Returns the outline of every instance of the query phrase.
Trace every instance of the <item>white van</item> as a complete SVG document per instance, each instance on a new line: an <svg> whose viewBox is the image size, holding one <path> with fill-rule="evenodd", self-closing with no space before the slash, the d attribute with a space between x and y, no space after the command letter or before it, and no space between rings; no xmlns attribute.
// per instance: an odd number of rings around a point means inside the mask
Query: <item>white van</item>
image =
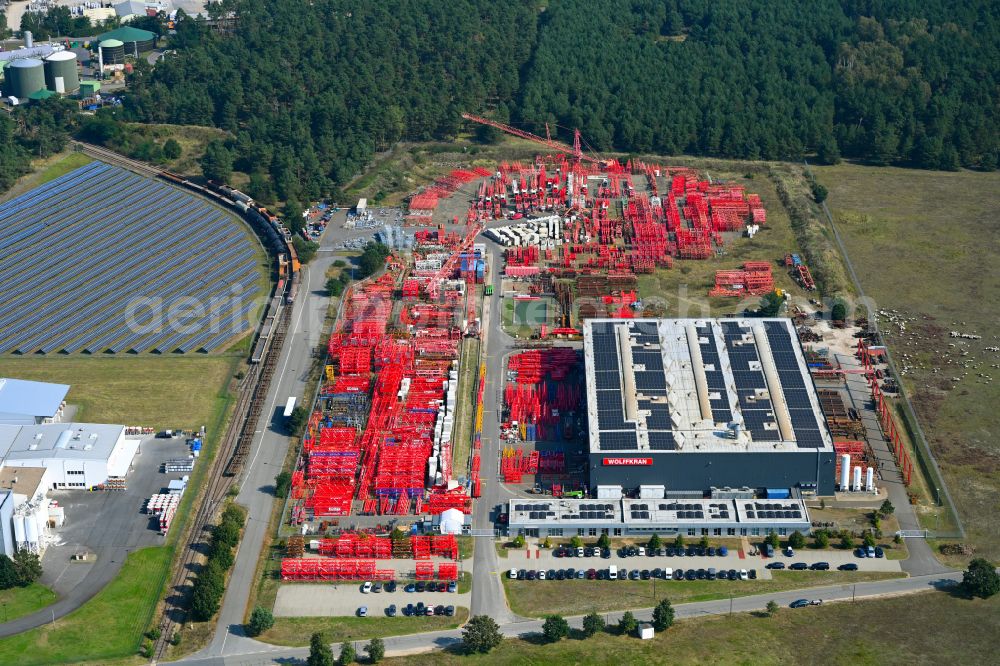
<svg viewBox="0 0 1000 666"><path fill-rule="evenodd" d="M673 569L671 568L666 568L664 569L663 578L667 580L668 580L672 579L673 575Z"/></svg>
<svg viewBox="0 0 1000 666"><path fill-rule="evenodd" d="M609 565L608 578L610 580L618 580L618 569L616 565Z"/></svg>

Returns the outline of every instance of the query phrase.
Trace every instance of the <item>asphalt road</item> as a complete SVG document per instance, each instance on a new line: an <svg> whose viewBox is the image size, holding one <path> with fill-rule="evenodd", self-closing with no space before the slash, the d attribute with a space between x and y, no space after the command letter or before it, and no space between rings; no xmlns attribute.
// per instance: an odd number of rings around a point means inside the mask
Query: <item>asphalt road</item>
<svg viewBox="0 0 1000 666"><path fill-rule="evenodd" d="M848 602L857 599L903 595L935 589L947 589L961 579L961 573L949 573L864 583L813 588L807 591L793 591L676 605L675 612L677 618L687 618L764 610L768 602L772 600L785 607L799 598L820 599L825 603ZM268 664L287 664L294 660L304 660L308 655L308 648L280 648L244 639L238 650L228 651L225 657L196 655L179 663L207 666L262 666ZM384 638L387 656L401 656L455 645L461 641L461 629ZM541 632L542 620L525 620L515 622L501 623L501 631L508 638L527 637ZM651 620L652 609L633 610L638 621ZM567 617L571 627L578 628L582 626L582 616ZM622 616L621 612L604 614L607 622L614 623ZM796 612L807 613L808 608Z"/></svg>
<svg viewBox="0 0 1000 666"><path fill-rule="evenodd" d="M318 345L329 302L325 289L325 272L336 258L330 249L338 239L334 234L325 234L315 259L302 270L299 294L265 405L256 428L255 437L236 501L248 510L247 524L224 600L213 640L199 655L214 656L225 654L234 638L242 637L242 622L251 591L258 584L255 576L258 557L268 538L268 526L274 501L274 479L280 471L288 449L289 439L284 430L283 409L288 396L296 396L300 400L306 391L314 348Z"/></svg>

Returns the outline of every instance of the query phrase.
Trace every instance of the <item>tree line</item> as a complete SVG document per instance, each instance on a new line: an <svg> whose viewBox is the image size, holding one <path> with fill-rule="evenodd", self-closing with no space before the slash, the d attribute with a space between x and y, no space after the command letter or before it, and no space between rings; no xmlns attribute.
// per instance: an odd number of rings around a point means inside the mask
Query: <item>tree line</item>
<svg viewBox="0 0 1000 666"><path fill-rule="evenodd" d="M482 112L544 134L543 122L567 139L565 128L579 127L592 150L698 154L740 158L795 159L813 155L832 163L842 157L931 168L996 168L1000 32L994 6L986 0L955 4L939 0L824 0L803 11L800 3L751 0L719 3L708 0L564 0L498 3L479 0L356 3L345 0L320 0L310 3L275 3L262 0L225 0L219 7L240 17L237 31L219 35L200 22L181 16L172 41L182 50L133 84L126 112L136 120L211 125L230 130L231 167L252 174L251 192L262 199L310 201L349 181L377 153L399 140L448 139L466 129L458 115L463 111Z"/></svg>

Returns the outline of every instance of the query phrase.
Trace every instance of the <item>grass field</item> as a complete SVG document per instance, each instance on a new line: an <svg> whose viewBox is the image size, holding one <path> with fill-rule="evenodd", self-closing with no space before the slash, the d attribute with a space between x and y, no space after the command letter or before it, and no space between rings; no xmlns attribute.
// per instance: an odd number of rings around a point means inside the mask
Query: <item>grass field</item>
<svg viewBox="0 0 1000 666"><path fill-rule="evenodd" d="M74 418L79 421L144 425L157 428L197 428L212 421L224 388L240 363L239 357L186 356L182 357L55 357L0 357L0 376L41 381L71 384L67 402L81 407Z"/></svg>
<svg viewBox="0 0 1000 666"><path fill-rule="evenodd" d="M330 642L355 641L366 641L372 638L457 628L468 619L468 610L464 608L456 608L456 615L452 617L370 617L366 618L348 617L337 617L275 618L275 625L261 636L259 640L278 645L293 646L308 646L311 635L316 632L323 632Z"/></svg>
<svg viewBox="0 0 1000 666"><path fill-rule="evenodd" d="M25 587L16 587L5 590L0 590L0 607L2 611L0 618L5 622L34 612L56 601L58 597L51 589L38 583L34 583Z"/></svg>
<svg viewBox="0 0 1000 666"><path fill-rule="evenodd" d="M132 654L137 648L159 598L148 593L152 583L151 572L163 571L169 562L171 551L163 546L143 549L130 554L117 577L103 590L77 610L55 622L8 638L0 639L0 663L28 666L114 658Z"/></svg>
<svg viewBox="0 0 1000 666"><path fill-rule="evenodd" d="M38 175L35 185L42 185L68 173L93 161L90 157L81 152L71 152L66 156L54 162L43 169Z"/></svg>
<svg viewBox="0 0 1000 666"><path fill-rule="evenodd" d="M816 169L820 181L829 188L828 205L867 294L880 309L895 310L906 319L904 331L889 321L881 323L897 361L906 367L905 382L973 545L985 556L1000 560L1000 519L995 510L995 500L1000 488L1000 446L996 439L996 408L1000 395L1000 383L995 383L997 354L984 348L996 345L996 303L1000 296L1000 269L996 214L1000 207L1000 173L936 172L843 165ZM951 339L950 330L981 335L981 340Z"/></svg>
<svg viewBox="0 0 1000 666"><path fill-rule="evenodd" d="M655 581L618 581L578 580L548 582L511 580L504 574L503 582L511 610L520 615L538 617L553 613L572 615L592 611L602 612L632 608L653 607L659 599L666 597L675 603L694 602L783 591L803 587L853 583L904 577L902 573L883 572L795 571L773 571L774 580L728 581Z"/></svg>
<svg viewBox="0 0 1000 666"><path fill-rule="evenodd" d="M392 664L414 666L560 664L598 665L605 664L686 664L727 665L835 664L846 666L868 666L954 663L995 664L995 636L1000 634L1000 595L989 600L967 601L940 591L923 594L854 603L839 603L797 610L785 608L770 618L749 614L683 620L651 640L605 634L588 639L572 637L553 644L532 640L508 640L488 655L468 656L438 652L387 660Z"/></svg>

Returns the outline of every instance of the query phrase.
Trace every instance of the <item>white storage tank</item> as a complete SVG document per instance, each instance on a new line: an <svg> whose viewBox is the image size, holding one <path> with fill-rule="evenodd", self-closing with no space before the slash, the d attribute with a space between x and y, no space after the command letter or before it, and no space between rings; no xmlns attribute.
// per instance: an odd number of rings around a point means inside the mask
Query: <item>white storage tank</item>
<svg viewBox="0 0 1000 666"><path fill-rule="evenodd" d="M30 515L23 517L24 522L25 540L29 545L37 545L39 540L37 524L33 516Z"/></svg>
<svg viewBox="0 0 1000 666"><path fill-rule="evenodd" d="M870 466L867 469L866 473L865 488L866 492L873 493L874 491L874 468Z"/></svg>
<svg viewBox="0 0 1000 666"><path fill-rule="evenodd" d="M861 491L862 487L862 468L859 466L855 466L853 472L853 483L852 490L857 491Z"/></svg>
<svg viewBox="0 0 1000 666"><path fill-rule="evenodd" d="M20 544L25 542L25 519L23 515L19 514L15 514L13 517L14 534L15 544Z"/></svg>
<svg viewBox="0 0 1000 666"><path fill-rule="evenodd" d="M850 468L850 455L846 453L841 455L840 492L847 492L849 488Z"/></svg>

